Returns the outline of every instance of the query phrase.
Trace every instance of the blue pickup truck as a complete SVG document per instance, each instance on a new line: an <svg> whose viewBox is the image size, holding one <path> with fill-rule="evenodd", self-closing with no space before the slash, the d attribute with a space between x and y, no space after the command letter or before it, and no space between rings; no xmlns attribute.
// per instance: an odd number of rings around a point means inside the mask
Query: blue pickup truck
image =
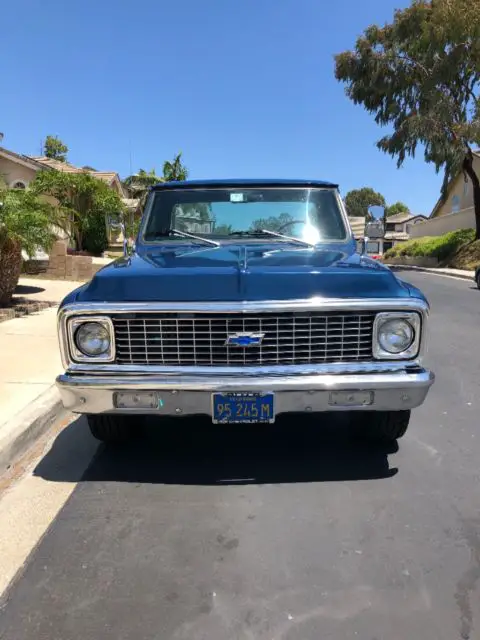
<svg viewBox="0 0 480 640"><path fill-rule="evenodd" d="M98 271L91 281L71 292L61 303L58 318L59 340L65 372L56 379L65 408L86 415L92 435L105 442L124 441L139 433L144 415L164 416L209 415L214 423L273 423L278 415L290 412L350 412L353 430L370 440L393 441L406 432L412 409L422 404L435 377L422 364L430 308L420 290L400 280L390 269L357 251L337 185L315 180L205 180L164 183L151 188L133 252Z"/></svg>

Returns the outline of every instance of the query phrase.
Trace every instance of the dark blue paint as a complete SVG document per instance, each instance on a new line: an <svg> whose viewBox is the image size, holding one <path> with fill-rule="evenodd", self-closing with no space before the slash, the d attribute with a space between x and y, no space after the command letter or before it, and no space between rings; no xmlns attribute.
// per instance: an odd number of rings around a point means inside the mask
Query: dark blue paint
<svg viewBox="0 0 480 640"><path fill-rule="evenodd" d="M316 180L284 179L223 179L221 180L195 180L179 181L160 183L151 187L152 190L158 190L206 188L226 188L233 187L235 188L242 187L246 188L251 187L287 187L310 188L338 188L337 184L326 181Z"/></svg>
<svg viewBox="0 0 480 640"><path fill-rule="evenodd" d="M175 238L152 245L138 243L136 252L130 258L122 258L98 271L90 282L67 295L62 305L74 302L194 302L286 300L316 297L369 299L374 298L425 298L421 292L398 279L391 270L373 259L357 254L355 241L321 244L314 248L272 239L224 241L218 248L198 242ZM152 189L253 187L270 186L309 188L336 188L334 184L316 180L253 180L210 180L162 183Z"/></svg>
<svg viewBox="0 0 480 640"><path fill-rule="evenodd" d="M131 258L120 259L100 270L90 282L70 294L64 302L91 302L232 301L275 299L280 300L308 298L315 296L349 298L377 298L408 297L413 294L388 268L373 260L355 253L354 243L325 245L313 249L277 241L225 244L220 247L194 246L180 242L168 241L141 255L135 253Z"/></svg>

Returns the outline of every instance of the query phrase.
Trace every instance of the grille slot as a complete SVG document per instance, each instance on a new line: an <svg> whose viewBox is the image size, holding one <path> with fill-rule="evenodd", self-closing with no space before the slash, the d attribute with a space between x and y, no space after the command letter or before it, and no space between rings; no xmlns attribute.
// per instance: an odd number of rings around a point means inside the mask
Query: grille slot
<svg viewBox="0 0 480 640"><path fill-rule="evenodd" d="M124 314L111 317L115 330L117 364L192 366L241 366L313 364L336 362L364 362L372 359L372 338L375 313L299 312L240 314L178 313L155 313ZM246 332L265 334L261 345L244 348L225 344L228 335Z"/></svg>

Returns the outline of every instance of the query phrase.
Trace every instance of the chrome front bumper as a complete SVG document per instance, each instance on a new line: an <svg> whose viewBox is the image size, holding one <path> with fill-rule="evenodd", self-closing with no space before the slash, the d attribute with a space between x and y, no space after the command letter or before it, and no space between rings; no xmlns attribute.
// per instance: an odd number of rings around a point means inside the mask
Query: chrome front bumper
<svg viewBox="0 0 480 640"><path fill-rule="evenodd" d="M212 392L275 392L275 405L276 415L291 412L311 412L360 410L371 411L390 411L412 409L422 404L434 379L434 373L424 369L419 369L414 372L402 372L381 373L316 375L270 377L246 377L188 376L170 377L158 375L144 376L96 376L63 374L56 381L65 408L76 413L96 414L101 413L135 413L174 416L183 416L203 414L212 415ZM114 406L114 393L126 391L155 391L159 397L159 406L154 409L119 409ZM364 398L365 394L354 392L370 392L368 404L355 404L357 396Z"/></svg>

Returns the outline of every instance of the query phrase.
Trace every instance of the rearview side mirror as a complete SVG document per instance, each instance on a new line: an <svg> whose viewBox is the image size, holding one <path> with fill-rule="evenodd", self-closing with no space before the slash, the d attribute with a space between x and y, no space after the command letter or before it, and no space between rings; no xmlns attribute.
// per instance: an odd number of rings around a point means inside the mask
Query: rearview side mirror
<svg viewBox="0 0 480 640"><path fill-rule="evenodd" d="M381 220L384 218L385 214L385 207L380 205L373 205L368 208L368 210L370 215L372 216L373 220Z"/></svg>

